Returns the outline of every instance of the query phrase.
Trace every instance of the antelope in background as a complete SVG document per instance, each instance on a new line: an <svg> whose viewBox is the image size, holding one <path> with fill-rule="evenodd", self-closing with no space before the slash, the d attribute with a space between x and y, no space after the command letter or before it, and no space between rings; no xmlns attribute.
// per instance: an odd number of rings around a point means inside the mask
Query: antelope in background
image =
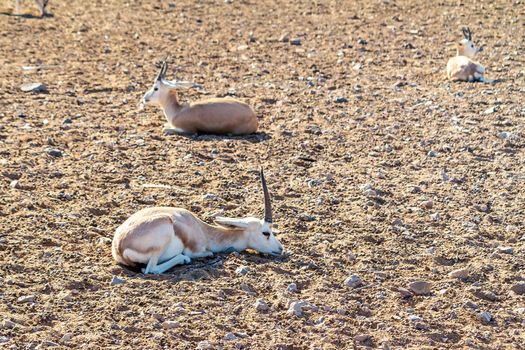
<svg viewBox="0 0 525 350"><path fill-rule="evenodd" d="M117 262L129 266L135 266L139 264L146 264L146 268L141 271L146 274L150 273L157 274L162 273L176 265L190 262L192 258L199 258L211 256L215 253L231 251L242 251L246 249L253 249L259 252L274 255L280 255L283 251L283 247L272 231L272 214L270 198L263 172L261 167L260 177L264 198L264 220L253 217L237 218L216 217L216 222L220 225L210 225L202 221L193 213L185 209L170 207L155 207L143 209L137 212L130 217L120 226L116 230L112 244L112 255Z"/></svg>
<svg viewBox="0 0 525 350"><path fill-rule="evenodd" d="M194 83L185 81L169 81L165 79L168 63L164 61L152 87L144 96L143 100L145 104L159 105L163 109L168 125L162 130L166 133L190 134L199 133L243 135L256 132L258 125L257 118L252 108L246 104L237 100L229 98L216 98L208 99L189 104L180 104L177 90L184 88L195 88L200 86Z"/></svg>
<svg viewBox="0 0 525 350"><path fill-rule="evenodd" d="M48 4L48 0L35 0L40 12L40 16L43 17L46 15L46 8ZM20 14L20 1L22 0L16 0L16 14Z"/></svg>
<svg viewBox="0 0 525 350"><path fill-rule="evenodd" d="M485 69L482 65L474 61L473 59L476 54L482 50L481 48L476 48L472 40L472 33L468 27L463 29L464 40L463 38L457 46L457 55L449 59L447 66L447 76L450 81L465 81L472 82L477 81L491 83L495 81L484 78Z"/></svg>

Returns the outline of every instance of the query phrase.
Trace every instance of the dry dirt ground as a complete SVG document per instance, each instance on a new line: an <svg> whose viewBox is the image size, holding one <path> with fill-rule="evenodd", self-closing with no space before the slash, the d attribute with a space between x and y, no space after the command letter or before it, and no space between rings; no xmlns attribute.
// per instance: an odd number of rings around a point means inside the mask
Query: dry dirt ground
<svg viewBox="0 0 525 350"><path fill-rule="evenodd" d="M99 349L349 349L362 347L392 349L525 349L524 245L525 177L524 131L525 109L525 4L522 0L469 2L459 1L232 1L50 1L48 17L39 20L33 1L23 1L24 16L10 16L15 1L1 2L0 28L0 348L27 349L48 347ZM248 252L198 260L159 276L146 276L113 263L109 246L115 229L130 213L150 205L172 205L191 209L209 223L217 213L231 216L262 215L262 196L256 170L264 165L273 199L274 218L287 254L276 259ZM162 58L171 56L168 76L203 84L205 92L186 91L184 100L231 95L253 104L260 121L260 133L249 137L163 136L163 116L159 108L138 109L142 94L150 87ZM502 79L496 84L450 83L444 80L446 62L465 24L471 27L476 42L486 47L478 59L488 68L488 77ZM429 295L414 295L402 289L417 280L431 283ZM27 93L20 90L21 83L44 82L48 93ZM297 316L287 312L292 301L307 301ZM351 274L359 277L355 287L344 284ZM261 298L269 308L259 312L254 304ZM463 278L450 277L449 272L462 268ZM114 275L125 283L110 284ZM246 265L247 274L235 272Z"/></svg>

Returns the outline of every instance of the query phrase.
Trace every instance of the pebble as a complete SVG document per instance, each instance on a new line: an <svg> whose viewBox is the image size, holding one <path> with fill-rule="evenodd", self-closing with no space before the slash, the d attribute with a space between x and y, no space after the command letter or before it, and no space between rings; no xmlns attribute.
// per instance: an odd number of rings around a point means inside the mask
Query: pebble
<svg viewBox="0 0 525 350"><path fill-rule="evenodd" d="M45 151L47 154L53 157L61 157L63 156L63 152L61 150L54 148L46 148Z"/></svg>
<svg viewBox="0 0 525 350"><path fill-rule="evenodd" d="M257 299L254 306L255 306L256 311L263 312L269 310L269 306L265 300L261 299Z"/></svg>
<svg viewBox="0 0 525 350"><path fill-rule="evenodd" d="M120 278L116 276L113 276L113 277L110 283L112 285L120 285L125 283L125 280Z"/></svg>
<svg viewBox="0 0 525 350"><path fill-rule="evenodd" d="M318 310L317 306L316 306L312 304L307 301L301 300L297 300L299 301L295 301L291 302L289 307L287 311L287 315L299 317L303 315L304 311L309 311L307 310L316 311Z"/></svg>
<svg viewBox="0 0 525 350"><path fill-rule="evenodd" d="M240 275L244 275L248 273L249 272L249 268L246 266L239 266L235 271L236 273Z"/></svg>
<svg viewBox="0 0 525 350"><path fill-rule="evenodd" d="M206 340L198 343L196 349L199 350L211 350L215 349L215 348L211 342L207 340Z"/></svg>
<svg viewBox="0 0 525 350"><path fill-rule="evenodd" d="M364 284L363 283L363 282L359 276L355 275L352 275L345 279L344 284L346 286L352 288L356 288Z"/></svg>
<svg viewBox="0 0 525 350"><path fill-rule="evenodd" d="M65 334L64 334L62 338L60 339L65 342L70 341L73 337L73 333L67 333Z"/></svg>
<svg viewBox="0 0 525 350"><path fill-rule="evenodd" d="M468 278L469 276L469 272L468 268L460 268L462 269L457 269L450 272L449 272L448 276L454 278Z"/></svg>
<svg viewBox="0 0 525 350"><path fill-rule="evenodd" d="M513 248L511 247L506 247L500 246L497 248L498 252L506 254L513 254Z"/></svg>
<svg viewBox="0 0 525 350"><path fill-rule="evenodd" d="M476 288L472 288L474 289L471 289L472 294L476 297L483 300L491 301L493 302L498 300L498 298L496 294L490 291L483 290Z"/></svg>
<svg viewBox="0 0 525 350"><path fill-rule="evenodd" d="M298 46L299 45L301 45L301 39L299 38L294 38L290 40L290 44Z"/></svg>
<svg viewBox="0 0 525 350"><path fill-rule="evenodd" d="M226 334L223 338L223 340L228 341L230 341L238 339L238 338L234 333L230 332Z"/></svg>
<svg viewBox="0 0 525 350"><path fill-rule="evenodd" d="M356 257L354 253L352 252L348 252L347 257L350 262L351 260L351 262L356 260Z"/></svg>
<svg viewBox="0 0 525 350"><path fill-rule="evenodd" d="M407 289L400 287L396 290L400 293L401 298L403 298L403 299L412 297L413 294Z"/></svg>
<svg viewBox="0 0 525 350"><path fill-rule="evenodd" d="M490 312L485 311L478 314L478 318L482 323L487 324L491 323L493 319L493 317Z"/></svg>
<svg viewBox="0 0 525 350"><path fill-rule="evenodd" d="M0 328L13 328L17 325L14 322L8 319L7 319L3 321Z"/></svg>
<svg viewBox="0 0 525 350"><path fill-rule="evenodd" d="M20 181L18 180L14 180L10 182L10 187L14 189L22 189L23 187L20 183Z"/></svg>
<svg viewBox="0 0 525 350"><path fill-rule="evenodd" d="M421 202L420 206L424 209L429 210L433 208L433 202L432 200L429 200Z"/></svg>
<svg viewBox="0 0 525 350"><path fill-rule="evenodd" d="M427 155L427 156L432 157L437 157L438 153L432 150L428 152Z"/></svg>
<svg viewBox="0 0 525 350"><path fill-rule="evenodd" d="M477 304L471 301L466 301L464 304L465 307L472 309L477 309L480 307Z"/></svg>
<svg viewBox="0 0 525 350"><path fill-rule="evenodd" d="M498 138L503 139L508 139L510 138L512 134L508 132L499 132L497 135Z"/></svg>
<svg viewBox="0 0 525 350"><path fill-rule="evenodd" d="M5 336L0 336L0 343L5 343L9 341L9 338Z"/></svg>
<svg viewBox="0 0 525 350"><path fill-rule="evenodd" d="M431 214L430 217L433 221L439 221L441 218L440 214L436 212L436 213Z"/></svg>
<svg viewBox="0 0 525 350"><path fill-rule="evenodd" d="M162 328L165 329L171 329L178 328L180 325L181 324L177 321L164 321L162 324Z"/></svg>
<svg viewBox="0 0 525 350"><path fill-rule="evenodd" d="M416 281L414 282L413 282L408 285L408 289L417 295L425 295L430 294L431 290L431 285L429 282L423 281Z"/></svg>
<svg viewBox="0 0 525 350"><path fill-rule="evenodd" d="M289 42L290 38L289 40L289 34L286 33L282 35L281 36L278 40L282 42Z"/></svg>
<svg viewBox="0 0 525 350"><path fill-rule="evenodd" d="M42 346L47 347L52 347L59 346L59 344L55 342L51 341L44 341L42 344Z"/></svg>
<svg viewBox="0 0 525 350"><path fill-rule="evenodd" d="M37 82L35 83L25 83L20 86L20 89L25 92L35 92L33 93L45 92L48 90L47 89L46 85L42 83Z"/></svg>
<svg viewBox="0 0 525 350"><path fill-rule="evenodd" d="M214 201L219 199L220 198L216 195L211 193L206 193L206 194L202 196L203 200L212 200Z"/></svg>
<svg viewBox="0 0 525 350"><path fill-rule="evenodd" d="M525 282L521 282L514 284L511 288L512 291L517 294L521 295L525 294Z"/></svg>
<svg viewBox="0 0 525 350"><path fill-rule="evenodd" d="M491 107L485 110L484 113L485 114L491 114L495 112L496 112L497 108L494 106L492 107Z"/></svg>
<svg viewBox="0 0 525 350"><path fill-rule="evenodd" d="M22 296L17 299L18 302L21 303L31 303L36 301L36 296L34 295L28 295L26 296Z"/></svg>
<svg viewBox="0 0 525 350"><path fill-rule="evenodd" d="M344 97L336 97L334 100L335 103L347 103L348 101L348 99Z"/></svg>
<svg viewBox="0 0 525 350"><path fill-rule="evenodd" d="M423 319L420 316L416 315L409 315L408 318L408 320L412 322L420 321Z"/></svg>
<svg viewBox="0 0 525 350"><path fill-rule="evenodd" d="M371 339L370 335L366 334L359 334L354 337L354 340L359 343L364 343Z"/></svg>
<svg viewBox="0 0 525 350"><path fill-rule="evenodd" d="M287 292L292 293L296 293L298 291L297 284L295 283L290 283L287 287Z"/></svg>

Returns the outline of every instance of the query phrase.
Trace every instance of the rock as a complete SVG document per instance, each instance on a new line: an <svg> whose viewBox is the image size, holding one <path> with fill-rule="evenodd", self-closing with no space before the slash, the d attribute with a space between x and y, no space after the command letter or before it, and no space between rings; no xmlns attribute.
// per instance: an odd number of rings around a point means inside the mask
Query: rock
<svg viewBox="0 0 525 350"><path fill-rule="evenodd" d="M20 181L18 180L14 180L10 182L10 187L14 189L22 189L23 187L20 183Z"/></svg>
<svg viewBox="0 0 525 350"><path fill-rule="evenodd" d="M299 317L303 315L304 311L317 311L318 307L308 302L309 301L297 300L299 301L295 301L291 302L287 311L287 315Z"/></svg>
<svg viewBox="0 0 525 350"><path fill-rule="evenodd" d="M177 321L164 321L162 324L162 328L167 330L170 329L178 328L180 325L181 324Z"/></svg>
<svg viewBox="0 0 525 350"><path fill-rule="evenodd" d="M261 299L257 299L254 306L255 306L256 311L260 312L264 312L268 310L269 310L269 306L265 300Z"/></svg>
<svg viewBox="0 0 525 350"><path fill-rule="evenodd" d="M485 324L488 324L492 322L493 321L493 317L490 312L485 311L483 312L482 312L477 316L480 321Z"/></svg>
<svg viewBox="0 0 525 350"><path fill-rule="evenodd" d="M423 319L419 316L417 315L413 315L413 314L408 316L408 320L412 322L420 321Z"/></svg>
<svg viewBox="0 0 525 350"><path fill-rule="evenodd" d="M113 276L113 277L110 283L112 285L120 285L125 283L125 280L120 278L116 276Z"/></svg>
<svg viewBox="0 0 525 350"><path fill-rule="evenodd" d="M296 293L298 291L297 284L295 283L290 283L287 287L287 292L292 293Z"/></svg>
<svg viewBox="0 0 525 350"><path fill-rule="evenodd" d="M206 193L203 197L202 196L203 200L211 200L215 201L219 199L220 198L216 195L211 193Z"/></svg>
<svg viewBox="0 0 525 350"><path fill-rule="evenodd" d="M73 333L66 333L66 335L65 333L61 339L61 341L66 342L70 341L73 337Z"/></svg>
<svg viewBox="0 0 525 350"><path fill-rule="evenodd" d="M361 38L359 38L357 42L358 44L362 45L366 45L367 43L367 41Z"/></svg>
<svg viewBox="0 0 525 350"><path fill-rule="evenodd" d="M471 301L466 301L464 304L465 307L468 308L472 309L474 310L479 308L479 306L475 303Z"/></svg>
<svg viewBox="0 0 525 350"><path fill-rule="evenodd" d="M521 282L514 284L511 288L511 290L515 293L519 295L521 295L525 294L525 282Z"/></svg>
<svg viewBox="0 0 525 350"><path fill-rule="evenodd" d="M408 289L417 295L426 295L430 294L431 290L431 285L429 282L423 281L416 281L414 282L413 282L408 285Z"/></svg>
<svg viewBox="0 0 525 350"><path fill-rule="evenodd" d="M370 335L366 334L358 334L360 335L356 335L354 338L355 341L362 344L363 343L365 343L371 339Z"/></svg>
<svg viewBox="0 0 525 350"><path fill-rule="evenodd" d="M512 134L508 132L499 132L497 135L498 138L503 139L507 139L511 138L511 136Z"/></svg>
<svg viewBox="0 0 525 350"><path fill-rule="evenodd" d="M436 212L436 213L431 214L430 217L433 221L439 221L441 219L440 214Z"/></svg>
<svg viewBox="0 0 525 350"><path fill-rule="evenodd" d="M240 285L241 290L242 290L247 293L251 295L255 295L256 293L255 289L254 288L251 284L242 282Z"/></svg>
<svg viewBox="0 0 525 350"><path fill-rule="evenodd" d="M432 200L429 200L421 202L420 206L424 209L429 210L433 208L433 202Z"/></svg>
<svg viewBox="0 0 525 350"><path fill-rule="evenodd" d="M211 342L207 340L206 340L198 343L196 349L199 350L214 350L215 348Z"/></svg>
<svg viewBox="0 0 525 350"><path fill-rule="evenodd" d="M429 157L437 157L438 153L432 150L428 152L427 155Z"/></svg>
<svg viewBox="0 0 525 350"><path fill-rule="evenodd" d="M372 189L368 189L364 191L364 195L369 198L378 198L378 195L377 191L376 191Z"/></svg>
<svg viewBox="0 0 525 350"><path fill-rule="evenodd" d="M36 296L34 295L28 295L26 296L22 296L17 299L18 302L21 303L32 303L36 301Z"/></svg>
<svg viewBox="0 0 525 350"><path fill-rule="evenodd" d="M249 268L246 266L239 266L235 271L236 273L240 275L244 275L248 273L249 272Z"/></svg>
<svg viewBox="0 0 525 350"><path fill-rule="evenodd" d="M412 292L407 289L399 287L397 290L400 294L401 298L405 299L413 296Z"/></svg>
<svg viewBox="0 0 525 350"><path fill-rule="evenodd" d="M51 341L44 341L42 344L43 347L50 347L61 346L58 343Z"/></svg>
<svg viewBox="0 0 525 350"><path fill-rule="evenodd" d="M0 336L0 343L5 343L9 341L9 338L5 336Z"/></svg>
<svg viewBox="0 0 525 350"><path fill-rule="evenodd" d="M54 148L46 148L45 151L47 154L51 156L56 158L61 157L63 156L63 152L61 150Z"/></svg>
<svg viewBox="0 0 525 350"><path fill-rule="evenodd" d="M356 260L356 257L354 253L350 251L351 252L348 252L347 256L348 260L352 262Z"/></svg>
<svg viewBox="0 0 525 350"><path fill-rule="evenodd" d="M499 246L497 249L498 252L506 254L513 254L513 248L511 247L505 247Z"/></svg>
<svg viewBox="0 0 525 350"><path fill-rule="evenodd" d="M494 105L493 107L491 107L485 110L483 113L487 115L490 114L491 114L497 111L497 109Z"/></svg>
<svg viewBox="0 0 525 350"><path fill-rule="evenodd" d="M228 341L237 340L238 338L234 333L230 332L226 334L223 338L223 340Z"/></svg>
<svg viewBox="0 0 525 350"><path fill-rule="evenodd" d="M290 44L298 46L301 45L301 39L299 38L294 38L290 40Z"/></svg>
<svg viewBox="0 0 525 350"><path fill-rule="evenodd" d="M346 286L352 288L356 288L364 284L363 283L363 282L359 276L355 275L352 275L345 279L344 284Z"/></svg>
<svg viewBox="0 0 525 350"><path fill-rule="evenodd" d="M490 291L482 290L478 288L472 288L471 291L474 296L480 299L493 302L498 300L498 298L496 294Z"/></svg>
<svg viewBox="0 0 525 350"><path fill-rule="evenodd" d="M462 269L457 269L450 272L449 272L448 276L454 278L461 278L461 279L470 277L469 276L469 272L468 268L460 268Z"/></svg>
<svg viewBox="0 0 525 350"><path fill-rule="evenodd" d="M278 40L278 41L285 42L289 42L289 34L286 33L282 35L281 36Z"/></svg>
<svg viewBox="0 0 525 350"><path fill-rule="evenodd" d="M35 83L25 83L20 86L20 89L25 92L32 92L34 93L47 92L47 88L45 84L37 82Z"/></svg>
<svg viewBox="0 0 525 350"><path fill-rule="evenodd" d="M13 328L17 325L14 322L8 319L7 319L3 321L0 328L9 329Z"/></svg>
<svg viewBox="0 0 525 350"><path fill-rule="evenodd" d="M340 97L336 97L334 100L335 103L347 103L348 101L348 99L344 97L338 96Z"/></svg>

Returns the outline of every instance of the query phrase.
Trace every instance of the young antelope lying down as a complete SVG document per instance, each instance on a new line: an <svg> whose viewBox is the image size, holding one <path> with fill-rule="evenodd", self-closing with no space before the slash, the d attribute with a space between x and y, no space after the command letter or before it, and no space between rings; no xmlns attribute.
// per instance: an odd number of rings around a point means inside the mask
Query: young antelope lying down
<svg viewBox="0 0 525 350"><path fill-rule="evenodd" d="M116 230L112 244L112 256L119 263L130 266L135 266L140 263L148 265L142 271L146 274L150 273L159 274L178 264L189 263L192 258L211 257L214 253L232 251L242 251L249 248L264 253L275 255L282 254L283 249L281 244L272 232L272 218L270 198L262 169L260 175L263 190L265 207L263 220L252 217L239 219L220 217L215 217L220 226L210 225L202 221L191 212L187 210L173 207L156 207L143 209L137 212L130 217Z"/></svg>
<svg viewBox="0 0 525 350"><path fill-rule="evenodd" d="M249 134L256 132L258 125L257 117L251 107L244 103L231 98L217 98L209 99L189 104L180 104L178 97L177 90L181 88L199 87L192 82L180 81L169 81L165 79L167 67L166 61L164 61L160 70L151 89L145 94L143 99L145 104L151 104L160 106L163 110L168 123L168 127L164 128L164 132L168 133L191 134L200 132L214 134L232 134L236 135Z"/></svg>
<svg viewBox="0 0 525 350"><path fill-rule="evenodd" d="M476 54L482 50L475 47L472 41L472 35L469 28L463 28L463 33L464 37L457 46L457 56L449 59L447 66L447 76L450 81L464 81L473 82L475 81L491 83L495 81L484 78L485 69L482 65L472 60Z"/></svg>
<svg viewBox="0 0 525 350"><path fill-rule="evenodd" d="M46 13L46 10L45 12L48 2L48 0L35 0L36 3L40 11L41 18L42 17L44 17ZM16 14L20 14L20 0L16 0Z"/></svg>

